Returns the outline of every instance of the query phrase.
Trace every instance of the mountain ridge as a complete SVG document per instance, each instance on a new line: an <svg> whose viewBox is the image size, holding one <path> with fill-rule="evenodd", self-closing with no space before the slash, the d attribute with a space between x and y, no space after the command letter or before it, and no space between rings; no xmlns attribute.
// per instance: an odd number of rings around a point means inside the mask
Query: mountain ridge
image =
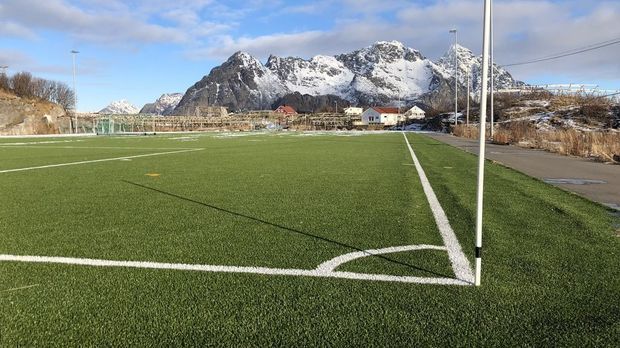
<svg viewBox="0 0 620 348"><path fill-rule="evenodd" d="M453 46L435 62L425 57L421 52L396 41L379 41L374 44L352 52L333 56L318 55L308 59L270 55L265 64L248 53L238 51L187 90L174 112L181 115L192 114L196 107L216 105L226 106L232 111L238 111L269 108L275 101L296 93L306 96L315 97L331 95L347 101L353 105L372 106L370 105L422 102L436 109L446 108L454 102L450 99L454 92L454 70L453 65L455 50L459 57L459 94L464 95L466 88L464 71L471 70L474 89L480 85L480 74L482 58L463 46ZM523 83L516 80L505 70L495 64L495 83L499 89Z"/></svg>

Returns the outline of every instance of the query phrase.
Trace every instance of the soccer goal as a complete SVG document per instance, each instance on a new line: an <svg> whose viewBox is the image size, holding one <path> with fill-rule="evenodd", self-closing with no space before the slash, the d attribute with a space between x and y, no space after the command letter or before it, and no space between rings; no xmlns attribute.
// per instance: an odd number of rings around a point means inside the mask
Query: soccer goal
<svg viewBox="0 0 620 348"><path fill-rule="evenodd" d="M95 132L98 135L155 135L154 126L149 126L150 123L143 119L138 120L134 117L129 118L125 117L120 117L109 116L105 117L101 117L96 121Z"/></svg>

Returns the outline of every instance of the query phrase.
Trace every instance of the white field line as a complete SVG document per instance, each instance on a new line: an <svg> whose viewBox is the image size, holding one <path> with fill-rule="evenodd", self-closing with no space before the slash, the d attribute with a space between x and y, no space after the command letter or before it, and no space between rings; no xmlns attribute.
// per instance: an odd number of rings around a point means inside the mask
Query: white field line
<svg viewBox="0 0 620 348"><path fill-rule="evenodd" d="M18 287L2 290L0 292L8 292L20 290L32 288L37 286L40 284L34 284L30 285Z"/></svg>
<svg viewBox="0 0 620 348"><path fill-rule="evenodd" d="M137 158L156 156L162 155L173 154L203 150L202 148L195 149L172 151L162 152L146 154L127 156L111 158L92 160L73 162L47 165L31 167L11 169L5 170L0 170L0 174L4 173L24 171L40 169L59 167L77 165L83 164L103 162L121 160Z"/></svg>
<svg viewBox="0 0 620 348"><path fill-rule="evenodd" d="M80 133L78 134L53 134L31 135L0 135L0 139L6 138L9 139L13 138L18 139L24 139L47 138L75 138L94 137L97 135L93 133Z"/></svg>
<svg viewBox="0 0 620 348"><path fill-rule="evenodd" d="M52 149L109 149L132 150L191 150L197 148L173 147L159 147L155 148L151 147L128 147L106 146L57 146L53 145L49 146L25 145L12 145L0 144L0 147L7 148L29 148Z"/></svg>
<svg viewBox="0 0 620 348"><path fill-rule="evenodd" d="M407 283L433 284L442 285L471 285L470 283L454 278L402 276L333 271L317 268L312 270L241 266L213 265L195 264L153 262L143 261L121 261L83 258L39 256L1 254L0 261L35 263L44 263L104 267L118 267L148 269L158 269L226 273L236 273L270 275L302 276L309 277L335 278L361 280ZM365 256L373 255L366 252ZM401 250L397 248L393 250Z"/></svg>
<svg viewBox="0 0 620 348"><path fill-rule="evenodd" d="M469 262L462 250L460 245L446 215L437 198L416 155L413 150L404 132L403 133L404 137L422 184L426 196L434 216L438 228L441 234L444 244L447 248L449 258L451 262L454 273L458 279L468 282L473 283L474 279L473 271Z"/></svg>
<svg viewBox="0 0 620 348"><path fill-rule="evenodd" d="M68 143L77 142L81 142L84 140L60 140L58 141L46 141L26 142L22 142L4 143L0 143L0 145L5 146L10 146L27 145L48 144Z"/></svg>

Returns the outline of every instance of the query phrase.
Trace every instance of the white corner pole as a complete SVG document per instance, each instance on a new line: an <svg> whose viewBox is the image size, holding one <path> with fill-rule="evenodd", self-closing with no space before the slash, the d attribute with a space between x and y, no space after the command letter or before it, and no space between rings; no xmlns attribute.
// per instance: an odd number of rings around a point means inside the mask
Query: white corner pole
<svg viewBox="0 0 620 348"><path fill-rule="evenodd" d="M489 64L490 28L490 4L492 0L484 0L483 54L481 97L480 105L479 150L477 198L476 232L475 259L475 285L480 287L481 281L481 262L482 240L483 197L484 189L484 175L485 153L485 135L487 108L487 91Z"/></svg>
<svg viewBox="0 0 620 348"><path fill-rule="evenodd" d="M493 1L491 0L490 7L490 59L491 63L490 66L490 136L492 140L494 136L494 93L495 89L494 78L494 28Z"/></svg>

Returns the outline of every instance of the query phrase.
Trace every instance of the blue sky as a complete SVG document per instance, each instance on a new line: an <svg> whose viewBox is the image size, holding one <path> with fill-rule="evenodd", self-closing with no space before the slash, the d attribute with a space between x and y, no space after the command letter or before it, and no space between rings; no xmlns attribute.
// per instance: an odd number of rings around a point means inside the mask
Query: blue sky
<svg viewBox="0 0 620 348"><path fill-rule="evenodd" d="M264 0L132 0L5 0L0 3L0 65L9 65L9 72L29 71L38 76L72 83L70 50L79 49L77 86L80 110L97 111L113 100L127 99L139 107L167 92L183 92L235 51L244 50L264 60L271 54L309 58L317 54L335 54L349 52L382 40L399 40L435 60L452 44L448 28L458 27L461 44L479 54L481 45L482 0L437 0L413 1L391 0L324 0L302 1ZM504 64L531 59L620 37L620 1L495 0L496 62ZM620 44L582 55L545 63L509 68L514 76L529 83L582 83L597 84L606 89L620 89Z"/></svg>

